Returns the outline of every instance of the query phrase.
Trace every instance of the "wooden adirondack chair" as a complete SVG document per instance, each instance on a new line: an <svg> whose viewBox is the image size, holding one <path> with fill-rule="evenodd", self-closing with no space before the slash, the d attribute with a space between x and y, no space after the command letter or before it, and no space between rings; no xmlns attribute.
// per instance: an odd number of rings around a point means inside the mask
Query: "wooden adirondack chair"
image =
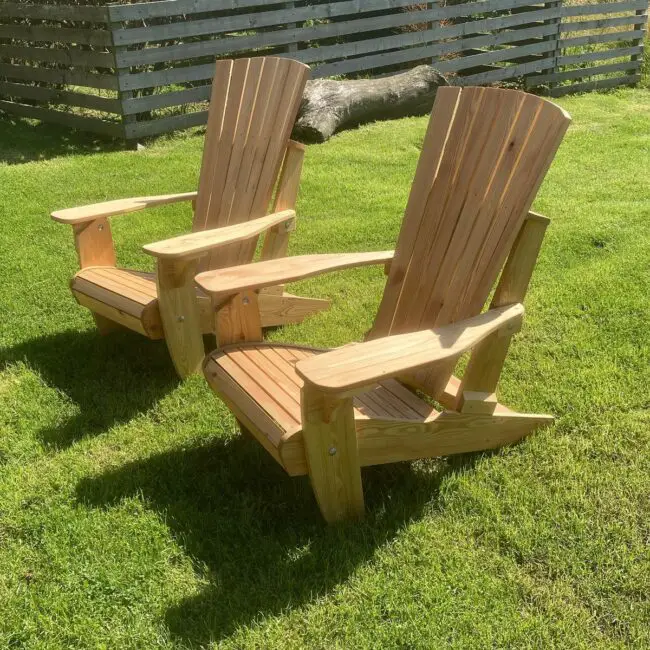
<svg viewBox="0 0 650 650"><path fill-rule="evenodd" d="M495 391L510 341L522 323L524 298L548 220L528 211L571 119L561 108L540 98L516 90L447 87L438 90L394 257L392 252L333 255L309 255L201 273L197 277L198 285L211 296L215 308L230 313L229 345L207 356L203 371L215 392L227 403L244 428L251 432L290 475L308 474L323 516L329 522L363 513L363 498L360 467L493 448L515 441L553 420L551 416L515 413L497 402ZM263 287L362 264L383 263L393 260L374 326L367 341L326 352L298 346L260 343L260 322L254 306ZM462 380L452 375L459 356L473 350ZM488 311L481 312L502 267L502 272ZM417 389L445 407L441 412L412 390Z"/></svg>
<svg viewBox="0 0 650 650"><path fill-rule="evenodd" d="M194 279L197 270L215 269L251 262L259 234L266 233L261 258L272 259L286 255L289 233L295 226L295 208L305 147L289 139L309 73L309 67L287 58L259 58L219 61L216 65L198 192L126 199L53 212L53 220L73 225L81 271L72 278L71 289L78 302L92 310L100 332L108 332L118 323L153 339L165 338L176 369L182 377L199 370L204 356L202 333L212 333L213 323L209 298L195 288ZM117 268L110 227L107 217L180 201L191 201L194 209L193 233L145 246L143 250L157 258L157 274ZM301 321L307 314L328 308L328 301L298 297L284 292L281 283L261 292L258 303L262 327ZM275 188L272 214L266 214Z"/></svg>

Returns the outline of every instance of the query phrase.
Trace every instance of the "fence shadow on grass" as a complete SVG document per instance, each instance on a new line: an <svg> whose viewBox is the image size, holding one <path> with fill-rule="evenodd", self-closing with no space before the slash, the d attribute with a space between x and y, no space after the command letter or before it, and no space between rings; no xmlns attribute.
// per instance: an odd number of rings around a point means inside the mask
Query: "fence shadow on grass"
<svg viewBox="0 0 650 650"><path fill-rule="evenodd" d="M0 163L11 164L20 164L33 161L46 160L64 156L123 150L126 146L124 142L119 140L100 136L76 130L53 124L26 120L12 116L0 114Z"/></svg>
<svg viewBox="0 0 650 650"><path fill-rule="evenodd" d="M202 592L168 610L165 622L172 635L189 644L201 645L230 636L238 627L252 624L256 619L307 604L342 583L360 565L371 560L377 549L390 542L408 522L418 518L437 498L441 481L451 471L469 471L481 454L461 456L438 462L434 469L429 463L426 471L407 463L364 469L367 516L362 522L327 527L321 519L307 477L290 478L255 442L239 437L228 440L218 440L201 446L172 450L94 477L85 478L77 485L77 499L88 507L108 507L136 494L162 515L175 538L184 546L207 585Z"/></svg>
<svg viewBox="0 0 650 650"><path fill-rule="evenodd" d="M136 415L149 409L180 382L175 373L164 342L153 342L129 331L119 331L103 337L95 329L86 332L68 331L30 340L11 348L0 350L0 365L23 362L39 374L48 386L58 390L79 408L79 412L62 425L42 429L38 435L45 446L63 449L85 436L96 435L117 424L129 421Z"/></svg>

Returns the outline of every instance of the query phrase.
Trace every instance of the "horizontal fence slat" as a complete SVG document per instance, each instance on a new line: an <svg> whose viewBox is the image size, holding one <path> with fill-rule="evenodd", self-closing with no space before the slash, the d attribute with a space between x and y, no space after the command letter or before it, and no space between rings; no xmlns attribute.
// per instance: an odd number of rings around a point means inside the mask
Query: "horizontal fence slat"
<svg viewBox="0 0 650 650"><path fill-rule="evenodd" d="M179 91L173 91L124 100L122 106L124 114L127 115L174 106L205 101L209 100L211 91L211 84Z"/></svg>
<svg viewBox="0 0 650 650"><path fill-rule="evenodd" d="M413 4L411 0L347 0L340 2L226 17L175 23L167 25L115 30L113 36L116 45L128 45L183 37L222 33L267 27L305 20L330 18L385 9L392 9ZM385 26L396 26L440 20L471 15L475 13L503 10L530 5L530 0L483 0L483 1L413 12L403 12L381 17L385 19ZM616 4L635 4L635 2L621 3Z"/></svg>
<svg viewBox="0 0 650 650"><path fill-rule="evenodd" d="M199 126L207 122L208 111L200 111L198 112L188 113L146 121L136 122L126 125L125 129L126 139L132 139L143 137L148 137L175 130Z"/></svg>
<svg viewBox="0 0 650 650"><path fill-rule="evenodd" d="M545 41L540 43L524 46L519 46L491 51L480 54L460 57L446 61L437 62L434 66L442 72L453 72L478 66L487 64L512 60L523 56L548 52L556 49L556 44L552 41Z"/></svg>
<svg viewBox="0 0 650 650"><path fill-rule="evenodd" d="M610 49L574 55L567 55L558 57L557 62L558 66L578 64L590 61L604 60L614 58L631 56L641 54L643 49L642 45L633 47Z"/></svg>
<svg viewBox="0 0 650 650"><path fill-rule="evenodd" d="M117 53L117 67L127 67L162 62L188 59L201 56L217 56L238 51L244 51L293 43L300 41L305 42L391 28L411 24L413 19L405 14L391 15L357 19L305 27L282 30L262 32L251 35L234 36L177 45L157 47L148 47L143 50L131 51L127 50ZM559 8L535 11L529 18L521 14L511 15L466 22L432 29L432 41L527 24L532 20L541 21L559 17Z"/></svg>
<svg viewBox="0 0 650 650"><path fill-rule="evenodd" d="M118 76L119 87L122 91L169 85L171 84L197 81L201 81L213 78L215 70L215 64L212 63L194 66L183 66L155 72L146 72L134 74L123 73Z"/></svg>
<svg viewBox="0 0 650 650"><path fill-rule="evenodd" d="M42 81L57 84L67 84L83 86L94 88L117 90L117 80L115 76L106 74L94 74L86 72L56 69L7 64L0 64L0 77L33 81Z"/></svg>
<svg viewBox="0 0 650 650"><path fill-rule="evenodd" d="M559 40L559 47L563 49L571 47L575 47L590 44L644 39L645 34L645 30L635 30L624 32L613 32L605 34L597 34L579 37L563 38Z"/></svg>
<svg viewBox="0 0 650 650"><path fill-rule="evenodd" d="M163 0L159 1L120 5L110 5L108 9L111 22L130 21L145 19L204 13L217 11L238 10L245 8L282 4L276 0L221 0L217 3L213 0Z"/></svg>
<svg viewBox="0 0 650 650"><path fill-rule="evenodd" d="M593 76L628 70L630 71L637 70L642 66L640 60L620 63L588 67L541 75L527 78L527 87L533 87L545 83L561 81Z"/></svg>
<svg viewBox="0 0 650 650"><path fill-rule="evenodd" d="M95 95L55 89L0 81L0 95L60 104L64 104L117 114L121 114L121 105L119 99L102 97Z"/></svg>
<svg viewBox="0 0 650 650"><path fill-rule="evenodd" d="M606 89L622 85L633 85L637 83L641 80L641 75L638 74L634 75L628 75L621 77L617 77L580 83L557 87L550 90L551 97L560 97L568 94L593 90Z"/></svg>
<svg viewBox="0 0 650 650"><path fill-rule="evenodd" d="M69 127L93 132L114 137L123 137L124 133L122 125L115 123L111 123L95 118L80 116L60 111L45 108L26 105L8 101L0 100L0 110L20 116L58 124Z"/></svg>
<svg viewBox="0 0 650 650"><path fill-rule="evenodd" d="M63 20L78 21L98 22L101 23L108 22L108 12L107 7L95 6L45 5L9 2L2 2L0 5L0 18L22 18L65 21Z"/></svg>
<svg viewBox="0 0 650 650"><path fill-rule="evenodd" d="M109 30L91 29L81 29L34 25L2 24L0 28L0 38L9 38L26 41L37 42L55 42L72 43L97 46L111 46L111 34Z"/></svg>
<svg viewBox="0 0 650 650"><path fill-rule="evenodd" d="M551 58L533 62L512 66L503 67L496 70L460 77L456 81L457 85L478 85L497 82L507 79L523 76L539 70L552 68L555 64Z"/></svg>
<svg viewBox="0 0 650 650"><path fill-rule="evenodd" d="M603 2L595 4L565 6L561 8L560 12L562 16L571 17L586 15L608 14L619 13L638 10L647 10L648 4L646 0L628 0L621 2Z"/></svg>
<svg viewBox="0 0 650 650"><path fill-rule="evenodd" d="M611 18L607 18L591 20L561 23L559 31L563 33L596 29L604 29L632 24L636 24L640 22L645 22L645 17L639 22L639 15L633 15ZM648 16L645 14L642 16Z"/></svg>
<svg viewBox="0 0 650 650"><path fill-rule="evenodd" d="M63 49L43 48L24 46L4 45L0 44L0 59L13 58L39 62L58 63L88 68L97 67L114 67L115 63L112 54L108 52L95 52L73 47Z"/></svg>

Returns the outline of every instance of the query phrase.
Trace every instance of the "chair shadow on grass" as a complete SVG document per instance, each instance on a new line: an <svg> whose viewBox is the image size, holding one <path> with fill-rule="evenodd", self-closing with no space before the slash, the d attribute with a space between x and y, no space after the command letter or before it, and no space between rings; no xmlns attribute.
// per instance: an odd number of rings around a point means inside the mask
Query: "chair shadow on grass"
<svg viewBox="0 0 650 650"><path fill-rule="evenodd" d="M163 340L154 342L126 330L102 336L94 329L85 332L69 331L33 339L14 347L0 350L0 367L13 363L22 362L39 374L46 385L61 392L78 408L78 413L62 424L41 429L38 434L43 446L64 449L83 437L100 434L116 424L124 423L153 406L179 383Z"/></svg>
<svg viewBox="0 0 650 650"><path fill-rule="evenodd" d="M254 624L256 620L307 605L345 581L359 566L371 561L377 550L389 543L411 521L419 519L427 509L436 507L441 480L451 472L468 471L482 454L473 454L419 464L400 463L363 469L367 514L363 521L329 527L322 521L307 478L290 478L255 442L238 436L188 448L172 450L81 481L77 487L77 498L85 507L117 507L122 499L137 495L163 518L175 539L193 560L196 572L204 585L198 594L182 601L166 612L165 622L172 636L184 642L200 645L229 637L239 627Z"/></svg>
<svg viewBox="0 0 650 650"><path fill-rule="evenodd" d="M102 152L123 150L126 146L123 141L76 130L53 124L26 120L5 114L0 114L0 163L17 164L33 161L54 159L61 156L87 154Z"/></svg>

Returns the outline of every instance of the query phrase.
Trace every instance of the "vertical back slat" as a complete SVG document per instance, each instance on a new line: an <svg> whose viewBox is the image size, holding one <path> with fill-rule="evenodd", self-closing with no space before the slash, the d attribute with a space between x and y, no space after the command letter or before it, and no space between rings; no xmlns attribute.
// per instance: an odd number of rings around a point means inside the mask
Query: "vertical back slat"
<svg viewBox="0 0 650 650"><path fill-rule="evenodd" d="M267 212L274 187L309 72L309 67L291 59L272 57L217 61L193 226L194 231L238 223L262 216ZM252 258L255 246L253 241L222 248L202 260L199 266L201 270L245 263Z"/></svg>

